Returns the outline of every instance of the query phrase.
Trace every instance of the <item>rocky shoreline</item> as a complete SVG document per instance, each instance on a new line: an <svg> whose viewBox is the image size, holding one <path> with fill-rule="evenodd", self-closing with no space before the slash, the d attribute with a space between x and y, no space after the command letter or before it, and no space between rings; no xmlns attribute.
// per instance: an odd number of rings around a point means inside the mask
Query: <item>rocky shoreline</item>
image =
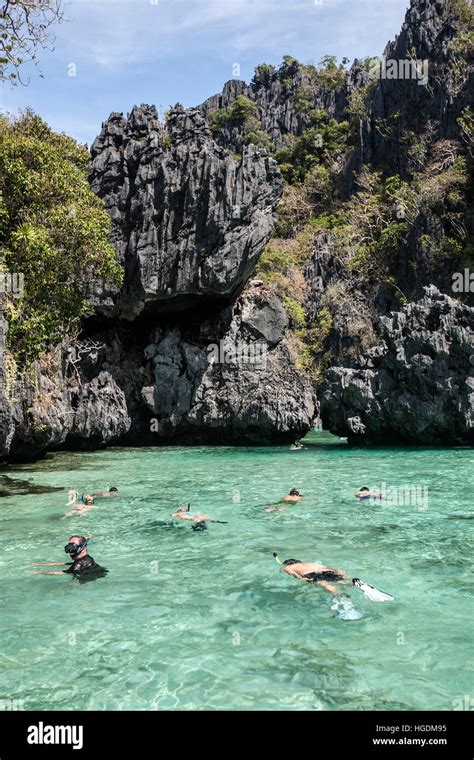
<svg viewBox="0 0 474 760"><path fill-rule="evenodd" d="M112 243L126 275L121 289L103 282L90 283L94 315L83 321L80 333L52 349L27 371L13 370L4 345L8 327L0 310L0 461L28 461L56 449L82 450L121 445L253 445L286 444L303 437L320 418L324 428L354 444L464 445L473 443L474 395L474 308L456 298L450 287L452 272L436 251L448 234L442 210L420 207L409 235L401 241L396 284L406 297L402 304L386 285L343 273L331 232L314 234L313 253L301 273L307 324L317 324L324 307L321 291L342 282L351 308L333 311L326 346L325 376L316 383L299 360L294 328L283 298L255 270L263 251L274 233L283 186L279 165L266 148L253 144L241 145L242 132L231 122L217 134L208 126L213 112L229 109L240 95L255 104L258 123L275 147L304 134L310 121L294 105L296 95L312 88L305 70L291 59L278 70L260 66L252 84L229 81L222 92L195 109L172 108L162 124L153 106L136 106L128 116L112 113L91 148L90 188L102 199L112 221ZM431 92L415 83L380 80L370 91L366 115L361 117L358 136L343 173L342 197L352 198L355 174L370 161L394 162L401 177L413 176L412 154L401 151L402 136L416 125L423 136L436 115L436 141L459 141L459 117L472 101L472 66L466 87L452 95L452 83L435 81ZM442 2L427 0L411 5L401 34L384 53L402 59L411 51L441 68L448 59L454 25ZM343 121L352 93L368 87L367 69L357 60L338 86L317 85L310 94L313 109L322 109L337 122ZM404 126L381 137L380 122L398 113ZM359 339L364 330L371 338L365 343ZM426 250L427 233L434 244Z"/></svg>

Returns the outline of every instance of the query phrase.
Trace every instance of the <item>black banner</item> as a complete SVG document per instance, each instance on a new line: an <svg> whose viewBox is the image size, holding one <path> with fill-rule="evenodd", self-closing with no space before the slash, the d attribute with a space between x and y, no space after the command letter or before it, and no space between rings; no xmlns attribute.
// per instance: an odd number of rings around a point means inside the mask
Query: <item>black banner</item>
<svg viewBox="0 0 474 760"><path fill-rule="evenodd" d="M88 758L122 756L126 748L137 752L137 757L143 757L143 747L147 745L152 756L157 756L160 751L173 752L170 741L175 743L174 752L217 751L219 744L219 755L228 750L252 753L263 743L266 752L301 754L303 747L319 753L360 752L362 757L449 758L472 760L472 714L468 712L306 712L134 712L106 713L90 712L17 712L0 712L0 760L19 760L24 757Z"/></svg>

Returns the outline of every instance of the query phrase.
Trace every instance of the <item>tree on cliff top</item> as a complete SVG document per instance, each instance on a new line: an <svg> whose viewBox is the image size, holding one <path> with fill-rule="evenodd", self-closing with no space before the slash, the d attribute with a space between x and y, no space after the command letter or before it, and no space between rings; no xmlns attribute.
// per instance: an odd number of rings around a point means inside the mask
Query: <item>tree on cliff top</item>
<svg viewBox="0 0 474 760"><path fill-rule="evenodd" d="M63 0L3 0L0 4L0 80L9 81L15 84L19 82L24 84L21 78L20 71L24 64L30 62L37 63L37 48L50 49L54 42L52 27L57 23L64 20L63 9Z"/></svg>
<svg viewBox="0 0 474 760"><path fill-rule="evenodd" d="M18 120L0 115L0 271L23 275L24 289L23 294L6 294L5 312L9 324L8 343L16 358L23 362L31 362L51 345L60 342L81 317L91 312L88 296L93 279L104 279L118 285L122 278L122 271L116 261L114 249L109 243L110 219L100 200L91 191L87 179L89 156L87 150L65 135L54 133L40 117L27 110Z"/></svg>

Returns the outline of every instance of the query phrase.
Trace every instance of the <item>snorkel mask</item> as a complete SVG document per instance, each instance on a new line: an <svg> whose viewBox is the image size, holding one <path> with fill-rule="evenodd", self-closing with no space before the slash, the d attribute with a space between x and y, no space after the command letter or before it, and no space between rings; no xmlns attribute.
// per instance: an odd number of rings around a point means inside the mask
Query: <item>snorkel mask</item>
<svg viewBox="0 0 474 760"><path fill-rule="evenodd" d="M87 538L83 540L85 541L79 544L73 543L69 543L64 547L65 553L70 555L72 557L79 555L87 546L88 542Z"/></svg>

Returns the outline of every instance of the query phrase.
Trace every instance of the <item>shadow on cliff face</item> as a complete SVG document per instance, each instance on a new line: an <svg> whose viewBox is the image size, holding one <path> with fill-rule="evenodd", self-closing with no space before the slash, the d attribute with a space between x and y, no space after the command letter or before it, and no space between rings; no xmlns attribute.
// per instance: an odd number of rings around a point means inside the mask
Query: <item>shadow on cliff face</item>
<svg viewBox="0 0 474 760"><path fill-rule="evenodd" d="M292 442L308 432L315 410L314 395L309 382L297 369L286 338L288 317L277 298L258 280L254 280L233 306L223 306L214 302L171 315L157 314L151 309L144 310L133 322L102 320L97 315L85 325L84 336L93 349L81 351L81 359L69 381L70 406L73 413L71 428L58 448L64 450L93 450L110 445L143 446L166 445L267 445Z"/></svg>

